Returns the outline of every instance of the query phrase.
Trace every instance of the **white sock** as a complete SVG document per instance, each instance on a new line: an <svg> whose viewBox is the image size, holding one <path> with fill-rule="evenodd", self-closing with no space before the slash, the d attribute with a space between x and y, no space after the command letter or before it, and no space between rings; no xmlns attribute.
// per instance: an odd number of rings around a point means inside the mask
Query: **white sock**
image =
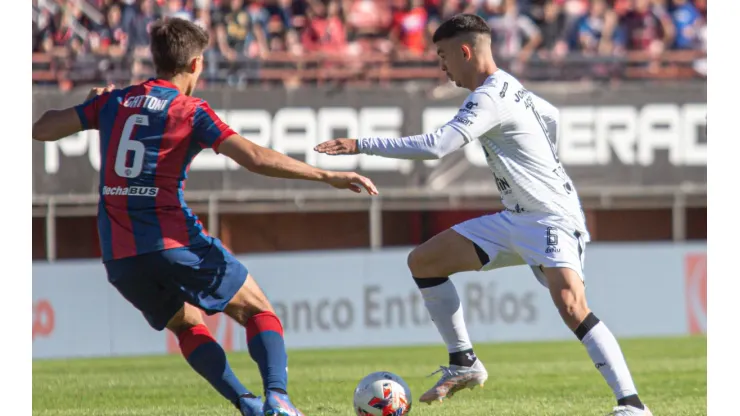
<svg viewBox="0 0 740 416"><path fill-rule="evenodd" d="M426 307L433 321L447 346L448 352L451 353L472 349L472 344L469 337L464 320L463 308L455 287L452 281L448 280L446 282L436 286L420 289Z"/></svg>
<svg viewBox="0 0 740 416"><path fill-rule="evenodd" d="M617 340L604 323L599 321L581 340L593 362L611 388L617 399L637 394L637 390Z"/></svg>

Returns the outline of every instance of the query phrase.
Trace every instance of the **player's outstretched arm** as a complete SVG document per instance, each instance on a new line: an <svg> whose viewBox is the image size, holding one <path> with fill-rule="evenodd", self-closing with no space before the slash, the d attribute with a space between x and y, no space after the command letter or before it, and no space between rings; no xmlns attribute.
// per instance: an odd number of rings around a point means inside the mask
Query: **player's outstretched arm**
<svg viewBox="0 0 740 416"><path fill-rule="evenodd" d="M100 106L105 96L113 90L114 86L110 85L104 88L93 88L88 95L84 103L78 106L73 107L60 110L47 110L34 124L32 130L32 139L40 141L55 141L87 129L97 127L97 110Z"/></svg>
<svg viewBox="0 0 740 416"><path fill-rule="evenodd" d="M79 132L83 129L74 107L61 110L48 110L33 124L32 133L32 139L39 141L55 141Z"/></svg>
<svg viewBox="0 0 740 416"><path fill-rule="evenodd" d="M371 195L377 195L378 191L370 179L353 172L338 172L322 170L268 148L260 146L234 133L218 145L217 151L232 159L239 164L250 171L262 175L281 178L310 180L323 182L339 189L348 189L358 193L362 192L363 187Z"/></svg>
<svg viewBox="0 0 740 416"><path fill-rule="evenodd" d="M368 137L357 140L346 138L330 140L320 144L313 149L318 152L332 155L353 154L362 153L390 158L427 160L432 159L439 159L457 150L486 133L498 124L498 118L494 102L486 93L474 92L467 99L455 117L443 126L432 133L396 138L376 138Z"/></svg>

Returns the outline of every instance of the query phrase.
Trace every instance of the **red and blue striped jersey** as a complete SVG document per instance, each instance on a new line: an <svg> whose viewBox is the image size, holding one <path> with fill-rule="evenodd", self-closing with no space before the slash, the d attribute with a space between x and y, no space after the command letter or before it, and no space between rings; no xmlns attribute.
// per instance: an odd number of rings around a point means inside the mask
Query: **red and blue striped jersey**
<svg viewBox="0 0 740 416"><path fill-rule="evenodd" d="M98 227L103 261L124 258L161 250L210 243L211 239L197 217L184 201L184 188L190 163L201 150L208 147L217 150L220 143L235 132L218 117L204 100L182 94L172 83L159 79L151 79L141 84L103 94L75 107L84 130L98 129L100 134L100 197L98 209Z"/></svg>

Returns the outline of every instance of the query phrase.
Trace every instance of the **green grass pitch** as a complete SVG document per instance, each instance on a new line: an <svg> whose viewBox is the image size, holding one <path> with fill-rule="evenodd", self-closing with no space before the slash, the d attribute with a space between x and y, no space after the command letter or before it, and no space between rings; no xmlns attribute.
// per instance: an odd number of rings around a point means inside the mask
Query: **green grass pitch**
<svg viewBox="0 0 740 416"><path fill-rule="evenodd" d="M395 372L409 382L413 395L412 415L534 415L606 415L614 404L610 391L578 341L550 343L476 344L476 352L486 365L491 376L483 389L465 390L441 404L426 405L417 402L418 397L437 380L426 376L447 362L444 346L426 347L293 351L289 353L289 389L294 401L307 416L352 415L352 394L357 382L368 373L381 370ZM33 366L33 414L40 416L136 415L147 416L174 415L235 416L239 413L228 404L177 355L170 356L56 361L34 361ZM656 416L706 415L706 337L662 339L633 339L620 341L641 395ZM248 388L259 392L260 384L257 368L246 353L230 354L230 363Z"/></svg>

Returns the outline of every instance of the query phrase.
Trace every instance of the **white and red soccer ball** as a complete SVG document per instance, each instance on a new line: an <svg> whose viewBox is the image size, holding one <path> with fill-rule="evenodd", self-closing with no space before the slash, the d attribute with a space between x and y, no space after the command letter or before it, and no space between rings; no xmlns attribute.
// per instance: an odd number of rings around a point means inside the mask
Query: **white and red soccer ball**
<svg viewBox="0 0 740 416"><path fill-rule="evenodd" d="M357 416L403 416L408 415L411 409L411 391L407 384L401 377L389 372L375 372L367 376L360 381L354 393L354 408Z"/></svg>

